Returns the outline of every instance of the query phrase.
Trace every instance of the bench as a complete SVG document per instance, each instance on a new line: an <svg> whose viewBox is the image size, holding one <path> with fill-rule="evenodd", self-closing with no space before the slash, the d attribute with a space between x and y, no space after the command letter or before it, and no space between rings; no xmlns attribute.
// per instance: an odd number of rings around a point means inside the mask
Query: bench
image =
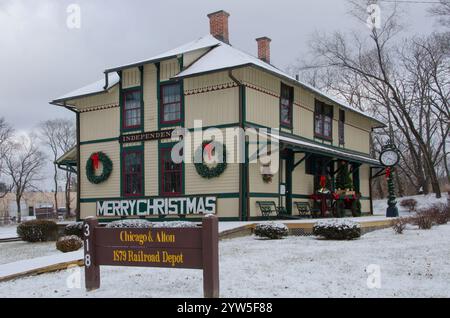
<svg viewBox="0 0 450 318"><path fill-rule="evenodd" d="M313 210L311 207L309 202L295 202L294 204L296 207L298 211L300 216L305 217L313 218L319 210Z"/></svg>
<svg viewBox="0 0 450 318"><path fill-rule="evenodd" d="M275 214L278 216L282 216L287 214L287 210L283 207L278 207L274 201L258 201L255 203L259 206L262 216L265 217L270 217L271 214Z"/></svg>

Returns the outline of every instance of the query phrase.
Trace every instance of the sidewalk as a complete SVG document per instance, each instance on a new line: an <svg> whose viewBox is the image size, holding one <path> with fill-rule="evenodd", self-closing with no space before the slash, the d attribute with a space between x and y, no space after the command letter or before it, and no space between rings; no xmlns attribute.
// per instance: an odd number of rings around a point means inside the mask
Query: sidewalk
<svg viewBox="0 0 450 318"><path fill-rule="evenodd" d="M19 261L11 263L0 265L0 282L1 282L29 275L35 275L53 271L62 270L71 265L83 265L83 250L81 250L74 252L64 254L54 255Z"/></svg>

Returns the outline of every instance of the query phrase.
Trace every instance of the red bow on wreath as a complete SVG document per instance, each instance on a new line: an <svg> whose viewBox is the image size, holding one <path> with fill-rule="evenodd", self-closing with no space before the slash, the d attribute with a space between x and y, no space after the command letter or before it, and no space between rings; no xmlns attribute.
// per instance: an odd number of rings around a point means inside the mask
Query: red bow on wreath
<svg viewBox="0 0 450 318"><path fill-rule="evenodd" d="M214 145L211 143L209 143L209 144L205 146L205 150L206 150L208 155L208 159L211 160L212 158L212 152L214 148Z"/></svg>
<svg viewBox="0 0 450 318"><path fill-rule="evenodd" d="M91 160L93 161L93 165L94 169L98 169L99 167L99 155L100 154L96 153L91 156Z"/></svg>

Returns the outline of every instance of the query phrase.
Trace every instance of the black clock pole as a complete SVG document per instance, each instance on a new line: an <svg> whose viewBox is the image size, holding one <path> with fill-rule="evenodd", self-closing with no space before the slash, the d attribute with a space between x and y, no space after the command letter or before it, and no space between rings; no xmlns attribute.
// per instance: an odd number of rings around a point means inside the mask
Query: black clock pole
<svg viewBox="0 0 450 318"><path fill-rule="evenodd" d="M387 181L388 189L388 207L386 213L386 218L394 218L399 216L399 212L398 210L395 192L394 179L394 166L390 167L387 167L386 172ZM389 132L389 146L391 149L395 149L394 142L394 138L392 125L391 118L391 110L390 105L388 100L388 110Z"/></svg>

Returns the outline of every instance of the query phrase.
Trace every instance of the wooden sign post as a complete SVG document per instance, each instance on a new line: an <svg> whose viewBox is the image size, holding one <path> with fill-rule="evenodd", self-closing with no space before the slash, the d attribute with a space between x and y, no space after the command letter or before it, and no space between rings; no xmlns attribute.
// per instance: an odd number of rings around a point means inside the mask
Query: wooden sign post
<svg viewBox="0 0 450 318"><path fill-rule="evenodd" d="M96 218L87 218L83 224L84 244L85 255L84 259L85 265L85 277L86 289L90 291L100 288L100 265L118 266L157 267L203 269L204 291L204 298L219 298L219 264L218 241L218 220L216 216L212 215L203 218L202 226L195 228L106 228L100 227Z"/></svg>

